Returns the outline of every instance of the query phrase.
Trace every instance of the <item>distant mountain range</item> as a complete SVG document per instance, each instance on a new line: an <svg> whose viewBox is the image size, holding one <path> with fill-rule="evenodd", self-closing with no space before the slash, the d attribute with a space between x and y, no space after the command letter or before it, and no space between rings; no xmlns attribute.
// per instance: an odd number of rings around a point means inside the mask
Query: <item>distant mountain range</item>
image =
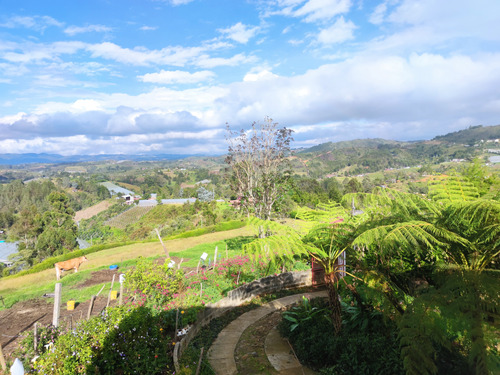
<svg viewBox="0 0 500 375"><path fill-rule="evenodd" d="M312 154L328 152L333 152L336 150L342 150L347 153L357 150L379 150L383 149L392 151L394 156L394 149L408 148L410 149L415 148L418 144L431 142L440 143L450 143L466 145L472 145L483 140L500 139L500 125L492 126L485 126L477 125L459 131L436 137L430 141L410 142L404 142L380 139L360 139L348 141L334 142L329 142L325 143L305 149L296 150L297 156L303 155L308 158L305 154ZM80 155L64 156L56 154L49 154L43 153L39 154L31 153L25 154L0 154L0 165L15 165L39 163L42 164L58 164L113 160L119 161L124 160L139 161L179 160L193 157L201 156L199 155L146 154L136 155L110 154L100 155ZM402 159L409 159L407 155ZM421 156L414 154L413 156Z"/></svg>
<svg viewBox="0 0 500 375"><path fill-rule="evenodd" d="M42 153L40 154L30 153L24 154L0 154L0 165L17 165L38 163L43 164L57 164L72 163L85 162L109 160L114 160L118 161L122 160L141 161L174 160L184 159L196 155L183 155L161 154L124 155L118 154L88 155L78 155L64 156L56 154L50 154Z"/></svg>

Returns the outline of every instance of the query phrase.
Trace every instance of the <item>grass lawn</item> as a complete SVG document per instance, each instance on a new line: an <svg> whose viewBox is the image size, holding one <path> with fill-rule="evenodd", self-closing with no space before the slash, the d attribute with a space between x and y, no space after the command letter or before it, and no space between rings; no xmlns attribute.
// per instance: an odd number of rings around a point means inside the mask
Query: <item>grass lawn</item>
<svg viewBox="0 0 500 375"><path fill-rule="evenodd" d="M66 273L61 280L63 286L62 301L72 300L83 302L99 291L103 284L93 286L86 288L78 289L72 288L90 277L92 272L107 268L111 265L118 264L120 271L125 271L136 263L137 257L152 258L157 258L165 255L161 243L141 243L103 250L87 256L88 262L83 263L78 273ZM217 232L195 237L164 241L165 245L169 251L171 256L182 258L186 260L181 267L196 267L200 255L204 252L208 252L209 256L213 261L215 247L218 246L219 254L225 258L226 242L223 240L229 240L229 256L237 255L238 251L231 248L231 239L252 235L253 231L248 227L222 232ZM6 309L18 302L40 297L45 293L53 293L56 281L54 268L33 274L5 279L0 279L0 295L4 298ZM108 293L111 279L106 285L102 293ZM119 290L119 283L115 280L114 290ZM239 241L233 240L237 247ZM0 309L5 308L0 304Z"/></svg>

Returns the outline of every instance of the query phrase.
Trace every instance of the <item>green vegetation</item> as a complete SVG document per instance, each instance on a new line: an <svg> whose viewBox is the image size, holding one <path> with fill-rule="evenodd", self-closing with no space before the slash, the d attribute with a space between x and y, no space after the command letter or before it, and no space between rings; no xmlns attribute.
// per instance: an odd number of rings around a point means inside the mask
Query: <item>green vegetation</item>
<svg viewBox="0 0 500 375"><path fill-rule="evenodd" d="M310 301L305 299L301 304L284 313L284 318L279 326L280 333L289 339L302 363L320 371L323 375L337 375L360 374L372 375L385 374L404 374L403 363L399 355L399 344L397 338L397 329L391 321L384 321L382 314L378 313L372 313L369 319L359 311L359 307L343 304L343 313L344 328L339 335L329 335L324 333L334 331L333 323L326 317L328 308L323 300L319 299Z"/></svg>
<svg viewBox="0 0 500 375"><path fill-rule="evenodd" d="M132 207L112 218L108 220L103 224L120 229L126 229L127 226L136 223L143 216L147 214L150 210L154 208L153 206L146 207L140 206L132 206Z"/></svg>
<svg viewBox="0 0 500 375"><path fill-rule="evenodd" d="M97 292L101 285L78 289L94 272L116 263L127 275L127 284L135 298L127 306L80 325L75 332L58 336L55 352L45 352L36 366L43 373L54 367L74 373L100 373L119 368L119 373L165 373L169 367L175 317L179 308L182 325L194 323L197 312L241 283L285 269L308 269L311 258L324 269L329 302L307 301L285 313L280 331L290 339L298 356L323 374L361 373L450 374L493 374L500 364L498 345L500 238L500 186L497 167L483 164L491 138L500 138L498 127L476 127L424 142L409 143L377 140L363 140L322 145L297 153L289 159L296 174L290 177L291 187L280 194L279 203L271 209L252 206L248 212L262 211L260 217L293 216L280 222L253 218L243 221L240 212L225 203L212 201L212 197L235 198L240 192L231 190L220 175L222 159L185 160L187 168L175 168L159 162L90 165L88 176L74 176L55 170L49 180L25 183L15 181L0 187L0 225L4 238L22 240L20 260L33 267L0 281L0 287L7 306L54 290L53 263L85 254L92 256L80 272L63 277L64 299L85 299ZM140 190L144 198L155 192L159 198L201 195L195 204L159 205L129 219L117 228L106 225L128 207L119 203L80 224L78 235L99 245L83 250L73 250L76 230L70 218L75 207L103 199L106 193L96 185L107 180ZM157 259L164 253L156 239L157 229L177 263L183 258L182 269L170 268ZM201 345L209 345L211 333L206 333L188 349L184 365L196 361ZM257 196L262 196L265 184L255 187ZM249 221L255 229L254 236L244 227ZM245 161L240 160L233 165L239 171ZM209 255L205 262L199 262L203 251ZM218 251L217 264L213 269L215 247ZM265 183L276 181L273 171ZM347 269L338 261L347 259ZM142 348L136 344L143 339L146 343ZM202 271L194 275L199 264ZM159 359L158 347L164 356Z"/></svg>
<svg viewBox="0 0 500 375"><path fill-rule="evenodd" d="M63 374L98 373L113 371L119 371L126 374L137 373L166 374L173 369L171 357L172 343L176 341L174 331L178 313L180 328L196 321L197 312L210 302L215 302L229 290L240 284L276 272L263 262L254 265L246 256L220 260L213 270L205 270L186 279L183 271L168 267L168 264L160 265L151 260L140 259L134 268L126 273L126 286L135 296L123 307L108 309L105 313L86 321L78 323L75 330L64 333L55 333L50 341L55 345L53 350L41 349L42 355L34 364L34 368L37 373ZM25 364L31 367L29 353L21 353ZM25 345L32 340L28 334Z"/></svg>

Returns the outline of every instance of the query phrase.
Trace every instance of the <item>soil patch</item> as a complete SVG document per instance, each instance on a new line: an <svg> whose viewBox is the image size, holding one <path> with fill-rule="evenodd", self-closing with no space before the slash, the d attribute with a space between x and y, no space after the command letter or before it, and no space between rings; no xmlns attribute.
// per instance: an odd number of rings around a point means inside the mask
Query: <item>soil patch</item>
<svg viewBox="0 0 500 375"><path fill-rule="evenodd" d="M111 281L115 274L115 283L119 282L119 275L123 272L118 269L114 270L105 269L97 271L91 273L90 277L81 283L75 286L79 289L84 288L98 284L106 283Z"/></svg>
<svg viewBox="0 0 500 375"><path fill-rule="evenodd" d="M53 317L53 298L41 298L33 300L25 301L16 304L10 309L0 311L0 341L5 355L7 356L15 350L21 340L19 336L22 332L33 329L34 322L45 325L51 324ZM81 319L86 319L90 301L86 301L75 306L74 310L68 311L65 304L61 306L60 319L59 318L60 326L74 324ZM107 301L107 295L96 297L91 315L96 316L105 308ZM110 306L117 305L117 300L110 301Z"/></svg>
<svg viewBox="0 0 500 375"><path fill-rule="evenodd" d="M274 368L269 361L266 354L264 345L266 337L272 328L276 326L281 320L281 311L277 311L259 320L247 328L243 333L239 341L235 351L235 360L239 375L270 374L280 374Z"/></svg>

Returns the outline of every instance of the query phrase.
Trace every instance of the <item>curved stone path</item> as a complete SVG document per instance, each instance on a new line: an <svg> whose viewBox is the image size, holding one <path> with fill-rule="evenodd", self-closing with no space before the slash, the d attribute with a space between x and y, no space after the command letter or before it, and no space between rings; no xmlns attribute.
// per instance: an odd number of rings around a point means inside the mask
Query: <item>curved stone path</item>
<svg viewBox="0 0 500 375"><path fill-rule="evenodd" d="M210 364L217 375L237 375L237 370L236 363L234 358L236 346L243 332L251 325L268 314L300 301L304 295L308 298L327 297L327 291L317 291L319 292L301 293L281 298L270 302L256 309L243 314L228 325L225 329L221 331L216 339L208 351L208 357ZM279 350L272 350L273 357L279 356ZM270 345L265 349L269 356ZM284 347L282 350L287 352L290 350Z"/></svg>

